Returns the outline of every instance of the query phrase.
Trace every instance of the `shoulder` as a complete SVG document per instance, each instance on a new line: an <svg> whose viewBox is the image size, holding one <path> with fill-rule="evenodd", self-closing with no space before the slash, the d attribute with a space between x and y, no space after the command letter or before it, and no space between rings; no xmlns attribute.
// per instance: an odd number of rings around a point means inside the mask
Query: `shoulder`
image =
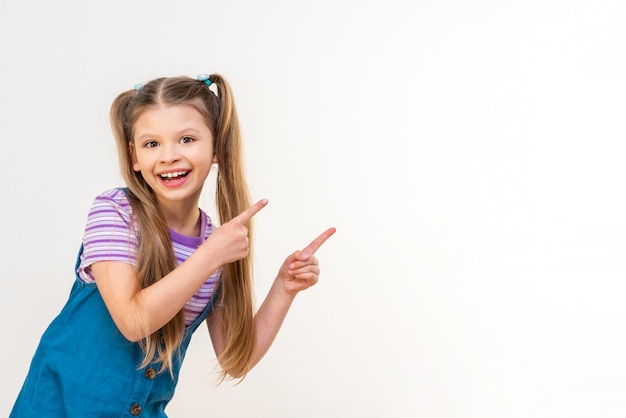
<svg viewBox="0 0 626 418"><path fill-rule="evenodd" d="M130 203L126 193L126 189L122 188L114 188L103 191L95 197L89 213L90 218L96 217L98 218L107 217L107 215L115 214L123 218L129 223L132 216Z"/></svg>
<svg viewBox="0 0 626 418"><path fill-rule="evenodd" d="M104 191L99 194L95 197L94 202L115 202L119 204L129 205L129 201L127 195L127 189L123 188L113 188Z"/></svg>
<svg viewBox="0 0 626 418"><path fill-rule="evenodd" d="M90 282L94 280L87 267L98 261L119 261L134 264L136 257L136 249L138 245L138 233L136 223L132 215L129 201L123 189L109 189L97 195L89 212L83 238L83 251L79 275L85 281Z"/></svg>
<svg viewBox="0 0 626 418"><path fill-rule="evenodd" d="M126 208L130 211L130 204L125 188L115 188L106 190L99 194L94 198L93 206L110 206L112 205Z"/></svg>

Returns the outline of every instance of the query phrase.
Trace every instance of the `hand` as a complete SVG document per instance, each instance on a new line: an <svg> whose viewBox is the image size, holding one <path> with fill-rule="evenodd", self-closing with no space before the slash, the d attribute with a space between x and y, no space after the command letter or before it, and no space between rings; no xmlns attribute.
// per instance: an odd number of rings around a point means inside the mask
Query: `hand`
<svg viewBox="0 0 626 418"><path fill-rule="evenodd" d="M317 283L320 271L318 261L314 254L326 240L336 232L336 228L330 228L320 235L301 251L296 251L287 257L280 269L277 277L283 285L286 292L294 296L300 291L309 288Z"/></svg>
<svg viewBox="0 0 626 418"><path fill-rule="evenodd" d="M262 199L232 219L215 230L204 244L214 247L214 256L221 261L222 265L234 262L244 258L249 254L249 242L247 225L251 218L263 208L267 205L268 201L266 199Z"/></svg>

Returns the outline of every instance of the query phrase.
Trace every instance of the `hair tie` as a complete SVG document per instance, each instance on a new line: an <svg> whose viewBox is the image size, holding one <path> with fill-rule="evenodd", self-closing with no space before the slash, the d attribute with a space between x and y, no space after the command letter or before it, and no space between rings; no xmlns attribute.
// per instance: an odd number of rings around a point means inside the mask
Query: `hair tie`
<svg viewBox="0 0 626 418"><path fill-rule="evenodd" d="M144 87L144 85L140 83L138 83L134 85L134 88L136 91L137 92Z"/></svg>
<svg viewBox="0 0 626 418"><path fill-rule="evenodd" d="M210 79L210 75L205 73L197 76L197 80L200 81L204 82L207 86L210 86L212 84L213 84Z"/></svg>

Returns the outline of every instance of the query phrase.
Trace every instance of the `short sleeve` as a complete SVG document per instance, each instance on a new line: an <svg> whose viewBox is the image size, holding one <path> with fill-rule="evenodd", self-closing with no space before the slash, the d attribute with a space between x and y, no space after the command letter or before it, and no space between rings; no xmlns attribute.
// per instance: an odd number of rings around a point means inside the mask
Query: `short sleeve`
<svg viewBox="0 0 626 418"><path fill-rule="evenodd" d="M131 207L124 191L120 189L112 189L96 197L88 214L83 240L83 252L81 256L81 262L77 271L82 280L86 282L93 282L89 267L93 264L100 261L118 261L135 265L138 245L138 233L133 221Z"/></svg>

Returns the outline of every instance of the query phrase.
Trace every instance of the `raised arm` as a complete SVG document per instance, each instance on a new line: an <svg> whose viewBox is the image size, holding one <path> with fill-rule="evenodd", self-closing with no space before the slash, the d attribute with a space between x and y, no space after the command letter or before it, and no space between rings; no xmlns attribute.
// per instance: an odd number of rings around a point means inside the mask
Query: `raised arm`
<svg viewBox="0 0 626 418"><path fill-rule="evenodd" d="M233 219L220 227L184 262L160 280L144 289L140 288L135 267L126 263L105 261L94 263L92 269L98 288L110 314L121 333L130 341L137 341L158 330L173 318L213 272L223 265L243 258L248 255L248 235L246 225L251 218L267 204L267 200L261 200ZM141 329L142 317L147 320L148 330Z"/></svg>
<svg viewBox="0 0 626 418"><path fill-rule="evenodd" d="M324 242L335 233L336 228L330 228L320 235L301 251L296 251L287 257L280 268L271 288L255 316L255 343L252 355L252 367L260 361L269 349L275 338L297 293L310 287L317 283L320 271L315 253ZM218 357L223 350L221 334L221 326L219 315L211 315L207 321L213 345Z"/></svg>

